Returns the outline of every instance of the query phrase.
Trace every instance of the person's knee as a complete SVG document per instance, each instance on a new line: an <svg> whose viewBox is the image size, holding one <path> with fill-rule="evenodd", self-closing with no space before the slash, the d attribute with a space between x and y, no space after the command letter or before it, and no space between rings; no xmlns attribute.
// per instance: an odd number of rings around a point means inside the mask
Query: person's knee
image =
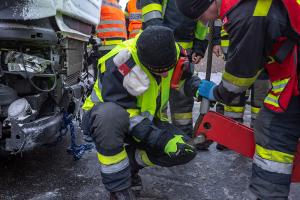
<svg viewBox="0 0 300 200"><path fill-rule="evenodd" d="M129 126L129 116L125 109L116 104L108 102L98 105L91 111L90 121L91 127L91 133L93 138L96 145L97 150L102 149L112 149L119 148L123 146L125 134L128 130Z"/></svg>

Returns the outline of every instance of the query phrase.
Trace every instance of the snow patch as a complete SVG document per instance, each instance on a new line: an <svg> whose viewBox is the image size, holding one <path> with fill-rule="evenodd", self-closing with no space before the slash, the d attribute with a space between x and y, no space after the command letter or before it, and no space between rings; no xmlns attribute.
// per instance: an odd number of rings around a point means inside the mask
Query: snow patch
<svg viewBox="0 0 300 200"><path fill-rule="evenodd" d="M57 199L57 197L61 197L62 196L60 192L58 191L61 189L57 188L54 191L46 192L42 194L39 194L30 199L31 200L44 200Z"/></svg>

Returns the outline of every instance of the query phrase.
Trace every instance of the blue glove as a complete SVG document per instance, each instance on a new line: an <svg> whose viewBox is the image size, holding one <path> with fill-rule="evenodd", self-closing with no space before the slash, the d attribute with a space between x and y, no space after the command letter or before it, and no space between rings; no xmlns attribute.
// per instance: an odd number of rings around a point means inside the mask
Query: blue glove
<svg viewBox="0 0 300 200"><path fill-rule="evenodd" d="M216 86L217 85L213 82L205 80L201 80L201 81L198 87L198 95L203 97L209 100L214 101L215 101L215 97L214 96L213 91Z"/></svg>

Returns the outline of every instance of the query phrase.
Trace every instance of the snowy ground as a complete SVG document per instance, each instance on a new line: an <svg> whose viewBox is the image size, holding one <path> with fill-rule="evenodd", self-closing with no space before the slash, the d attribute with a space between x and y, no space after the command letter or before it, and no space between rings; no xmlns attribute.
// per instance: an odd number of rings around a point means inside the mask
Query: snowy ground
<svg viewBox="0 0 300 200"><path fill-rule="evenodd" d="M100 172L95 150L86 154L80 161L73 161L71 156L66 153L66 148L70 141L65 139L63 143L53 148L38 148L31 152L24 153L23 157L15 156L0 158L0 200L72 200L76 199L85 200L103 200L107 198L107 194L101 182ZM183 200L239 200L246 199L245 194L249 182L251 161L231 151L220 152L215 149L215 144L213 144L209 151L199 152L196 158L187 165L169 168L154 167L145 169L141 172L144 188L138 200L166 200L170 199ZM292 184L290 200L298 200L300 196L300 184ZM194 110L194 118L196 119L198 114L200 103L196 103ZM220 73L213 73L212 78L216 83L220 78ZM245 114L245 120L249 122L250 114L249 107ZM199 76L204 76L204 73L200 73Z"/></svg>

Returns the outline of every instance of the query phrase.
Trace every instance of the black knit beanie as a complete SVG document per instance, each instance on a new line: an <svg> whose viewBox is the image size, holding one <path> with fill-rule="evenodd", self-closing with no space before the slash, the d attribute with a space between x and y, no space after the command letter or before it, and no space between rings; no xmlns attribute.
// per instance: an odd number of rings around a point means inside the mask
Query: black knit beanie
<svg viewBox="0 0 300 200"><path fill-rule="evenodd" d="M176 3L177 7L182 14L189 18L194 19L198 19L209 7L214 1L215 0L176 0Z"/></svg>
<svg viewBox="0 0 300 200"><path fill-rule="evenodd" d="M137 40L137 52L140 62L152 72L160 73L165 72L169 70L175 66L177 59L177 55L176 50L175 41L172 30L166 27L160 26L149 26L142 32Z"/></svg>

